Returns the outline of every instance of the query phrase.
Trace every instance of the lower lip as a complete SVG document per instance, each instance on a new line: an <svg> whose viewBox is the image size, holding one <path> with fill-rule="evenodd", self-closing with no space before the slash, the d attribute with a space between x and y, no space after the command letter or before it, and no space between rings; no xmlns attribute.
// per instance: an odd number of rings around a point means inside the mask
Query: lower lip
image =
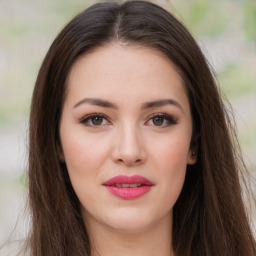
<svg viewBox="0 0 256 256"><path fill-rule="evenodd" d="M138 198L142 196L151 190L151 186L144 186L132 188L123 188L112 186L106 186L106 187L110 193L120 198L128 200L130 199L134 199Z"/></svg>

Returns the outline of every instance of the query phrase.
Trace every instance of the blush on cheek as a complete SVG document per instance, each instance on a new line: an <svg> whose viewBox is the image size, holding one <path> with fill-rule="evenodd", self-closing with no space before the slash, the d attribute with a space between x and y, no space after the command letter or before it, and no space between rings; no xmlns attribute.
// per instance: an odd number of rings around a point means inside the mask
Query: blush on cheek
<svg viewBox="0 0 256 256"><path fill-rule="evenodd" d="M184 144L182 140L183 139L178 140L170 138L170 140L169 138L170 143L166 143L166 141L158 144L157 148L155 145L154 149L155 155L156 153L159 155L159 159L162 159L162 161L175 163L175 162L179 163L183 163L187 158L189 150L189 145L188 143Z"/></svg>
<svg viewBox="0 0 256 256"><path fill-rule="evenodd" d="M73 142L72 141L68 142L68 147L64 148L67 149L64 151L65 159L69 172L73 172L84 174L85 170L96 171L100 168L101 162L106 158L104 158L105 152L103 147L99 147L97 144L85 142L80 140L81 141L77 141Z"/></svg>

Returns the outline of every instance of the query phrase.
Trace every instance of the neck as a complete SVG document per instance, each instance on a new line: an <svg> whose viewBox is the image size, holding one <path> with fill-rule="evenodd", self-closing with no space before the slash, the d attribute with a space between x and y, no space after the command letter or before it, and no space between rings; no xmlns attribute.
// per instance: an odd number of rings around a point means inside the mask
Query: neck
<svg viewBox="0 0 256 256"><path fill-rule="evenodd" d="M92 256L126 256L130 255L137 256L174 256L172 249L171 241L172 237L171 236L172 225L171 220L169 222L163 221L159 223L153 227L149 228L139 231L123 231L117 230L107 227L98 226L94 222L93 229L89 228L90 237L91 237Z"/></svg>

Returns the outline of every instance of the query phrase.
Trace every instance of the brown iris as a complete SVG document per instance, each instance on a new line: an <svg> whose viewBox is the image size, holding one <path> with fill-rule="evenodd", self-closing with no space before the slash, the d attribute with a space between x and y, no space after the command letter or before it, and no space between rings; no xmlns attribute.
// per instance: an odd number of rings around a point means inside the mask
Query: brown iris
<svg viewBox="0 0 256 256"><path fill-rule="evenodd" d="M161 126L163 124L164 120L164 118L160 116L157 116L153 118L153 121L154 125L159 126Z"/></svg>
<svg viewBox="0 0 256 256"><path fill-rule="evenodd" d="M99 116L94 116L96 117L92 117L91 120L92 124L95 125L101 125L103 121L103 117Z"/></svg>

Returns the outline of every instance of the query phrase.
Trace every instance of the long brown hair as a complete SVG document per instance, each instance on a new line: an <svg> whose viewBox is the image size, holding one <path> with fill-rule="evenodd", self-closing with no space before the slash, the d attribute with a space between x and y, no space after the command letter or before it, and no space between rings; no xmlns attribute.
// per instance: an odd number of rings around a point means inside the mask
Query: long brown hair
<svg viewBox="0 0 256 256"><path fill-rule="evenodd" d="M51 46L44 60L38 75L34 90L31 108L29 142L29 204L32 216L32 227L31 234L28 240L28 247L32 256L51 256L70 255L81 256L90 255L90 243L80 210L80 204L70 182L66 167L59 159L58 152L60 147L59 134L59 125L62 106L65 99L66 83L67 77L73 64L80 55L92 49L114 41L129 44L137 44L159 50L164 54L175 64L183 79L189 98L194 127L192 142L198 152L198 160L196 164L188 167L184 186L180 196L173 210L173 247L177 256L256 256L256 247L243 202L239 177L242 165L236 152L237 144L225 108L219 94L215 80L205 59L194 39L182 24L171 14L157 5L144 1L127 1L122 4L112 3L104 3L93 5L74 18L60 33Z"/></svg>

